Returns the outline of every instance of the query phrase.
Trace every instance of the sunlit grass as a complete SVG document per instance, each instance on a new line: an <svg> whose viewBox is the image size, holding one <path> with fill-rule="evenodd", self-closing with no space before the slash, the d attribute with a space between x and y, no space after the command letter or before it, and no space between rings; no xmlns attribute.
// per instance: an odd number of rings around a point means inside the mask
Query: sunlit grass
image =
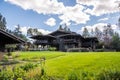
<svg viewBox="0 0 120 80"><path fill-rule="evenodd" d="M69 73L74 71L79 73L83 71L85 71L94 73L98 74L97 73L100 71L104 69L114 69L114 68L120 71L120 52L57 52L43 51L40 51L36 52L19 52L19 57L15 57L17 58L15 59L22 60L26 58L29 58L30 60L39 59L44 56L46 58L45 67L46 74L51 76L58 77L64 77L69 74ZM14 55L16 54L15 52Z"/></svg>

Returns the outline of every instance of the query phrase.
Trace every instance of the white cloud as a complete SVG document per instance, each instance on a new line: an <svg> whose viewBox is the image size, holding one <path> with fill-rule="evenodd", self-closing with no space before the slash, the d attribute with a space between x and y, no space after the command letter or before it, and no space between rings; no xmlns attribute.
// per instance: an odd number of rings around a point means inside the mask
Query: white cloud
<svg viewBox="0 0 120 80"><path fill-rule="evenodd" d="M79 24L83 23L84 24L89 20L90 16L83 12L81 11L85 8L81 5L77 4L75 6L71 7L65 7L64 11L63 9L63 14L58 17L62 20L61 24L67 23L65 24L70 25L70 21L77 23L75 24Z"/></svg>
<svg viewBox="0 0 120 80"><path fill-rule="evenodd" d="M56 24L56 20L54 18L50 18L44 23L50 26L55 26Z"/></svg>
<svg viewBox="0 0 120 80"><path fill-rule="evenodd" d="M98 23L91 26L87 26L83 27L77 32L81 34L83 31L85 27L87 28L89 32L91 32L92 28L94 32L96 27L101 31L105 30L104 29L104 25L105 26L108 24L106 23ZM117 31L118 28L117 25L113 25L115 24L111 25L113 30L116 31Z"/></svg>
<svg viewBox="0 0 120 80"><path fill-rule="evenodd" d="M29 26L28 27L24 26L20 26L20 32L21 30L22 34L27 35L27 31L29 28L33 28ZM38 31L42 33L44 35L51 33L51 31L43 29L38 29ZM16 25L15 28L17 27Z"/></svg>
<svg viewBox="0 0 120 80"><path fill-rule="evenodd" d="M117 1L119 0L76 0L77 3L89 6L90 6L94 7L92 9L88 8L85 10L85 12L90 14L93 15L99 16L105 14L111 13L118 12L118 5Z"/></svg>
<svg viewBox="0 0 120 80"><path fill-rule="evenodd" d="M62 20L60 24L62 24L67 23L65 24L70 25L72 21L73 22L77 24L81 24L81 23L85 24L89 19L90 16L83 12L84 7L82 5L78 4L77 4L74 6L69 6L69 7L64 5L62 2L58 2L57 0L23 0L25 1L21 0L5 0L5 1L15 5L19 6L25 10L32 10L40 14L57 14L60 20Z"/></svg>
<svg viewBox="0 0 120 80"><path fill-rule="evenodd" d="M43 29L38 29L38 31L39 31L44 35L51 33L51 31Z"/></svg>
<svg viewBox="0 0 120 80"><path fill-rule="evenodd" d="M23 34L26 35L27 35L27 31L29 27L21 27L21 29L20 29Z"/></svg>
<svg viewBox="0 0 120 80"><path fill-rule="evenodd" d="M42 13L43 14L60 14L61 12L60 8L61 10L64 6L62 2L58 2L57 0L23 0L25 1L21 0L4 0L7 2L11 2L9 3L14 4L18 6L19 6L25 10L31 10L35 11L40 14Z"/></svg>
<svg viewBox="0 0 120 80"><path fill-rule="evenodd" d="M107 21L109 19L107 18L102 18L97 21Z"/></svg>

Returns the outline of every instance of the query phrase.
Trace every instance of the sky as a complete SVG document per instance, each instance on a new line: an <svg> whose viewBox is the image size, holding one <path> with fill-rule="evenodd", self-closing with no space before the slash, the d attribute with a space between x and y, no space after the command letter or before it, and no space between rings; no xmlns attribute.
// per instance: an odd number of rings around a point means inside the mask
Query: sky
<svg viewBox="0 0 120 80"><path fill-rule="evenodd" d="M98 27L101 31L103 30L103 26L107 25L108 23L112 25L112 27L114 30L118 30L117 24L118 22L118 18L120 17L118 4L120 3L120 0L0 0L0 13L6 18L7 24L7 28L11 30L14 30L15 26L19 24L21 26L21 30L25 35L26 33L28 28L36 28L44 34L47 34L58 29L60 25L62 25L66 24L70 29L70 30L81 34L84 28L86 27L90 31L95 29L95 27Z"/></svg>

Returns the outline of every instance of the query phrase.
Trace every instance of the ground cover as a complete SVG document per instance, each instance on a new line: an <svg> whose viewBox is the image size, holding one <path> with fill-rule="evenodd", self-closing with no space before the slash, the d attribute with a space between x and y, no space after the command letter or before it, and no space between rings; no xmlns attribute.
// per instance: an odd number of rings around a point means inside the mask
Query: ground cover
<svg viewBox="0 0 120 80"><path fill-rule="evenodd" d="M64 80L62 79L69 80L96 80L96 76L100 75L101 76L102 74L102 79L97 79L100 80L110 80L112 74L112 78L114 77L115 79L112 80L116 80L117 77L119 80L118 76L120 76L120 52L66 52L42 51L33 52L35 51L31 52L14 52L12 55L15 60L19 60L28 63L32 63L36 64L38 62L40 62L40 63L37 68L35 68L33 69L35 70L26 74L33 75L37 74L36 70L40 70L40 68L41 68L45 69L43 70L44 74L48 76L52 79L54 80L59 79ZM44 58L45 58L44 65L41 65L42 61L40 60ZM85 79L88 78L90 79ZM109 74L110 76L108 76ZM83 77L85 78L82 78ZM73 78L75 79L72 79ZM80 79L81 78L83 79Z"/></svg>

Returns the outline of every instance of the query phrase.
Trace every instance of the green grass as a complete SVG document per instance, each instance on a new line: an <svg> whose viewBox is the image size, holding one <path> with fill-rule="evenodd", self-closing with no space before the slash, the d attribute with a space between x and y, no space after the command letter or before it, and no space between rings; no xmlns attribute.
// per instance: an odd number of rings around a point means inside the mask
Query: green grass
<svg viewBox="0 0 120 80"><path fill-rule="evenodd" d="M43 51L39 52L41 51L37 52L18 52L20 53L19 57L15 57L17 58L15 59L22 60L26 58L28 58L30 60L34 60L34 59L39 61L40 57L45 56L46 58L45 68L46 74L51 76L58 77L63 77L63 78L69 74L70 72L74 72L74 71L78 73L83 72L81 71L93 72L91 73L96 73L96 74L102 70L106 69L110 70L108 69L116 69L120 71L120 52L55 52ZM15 52L14 55L16 54Z"/></svg>

